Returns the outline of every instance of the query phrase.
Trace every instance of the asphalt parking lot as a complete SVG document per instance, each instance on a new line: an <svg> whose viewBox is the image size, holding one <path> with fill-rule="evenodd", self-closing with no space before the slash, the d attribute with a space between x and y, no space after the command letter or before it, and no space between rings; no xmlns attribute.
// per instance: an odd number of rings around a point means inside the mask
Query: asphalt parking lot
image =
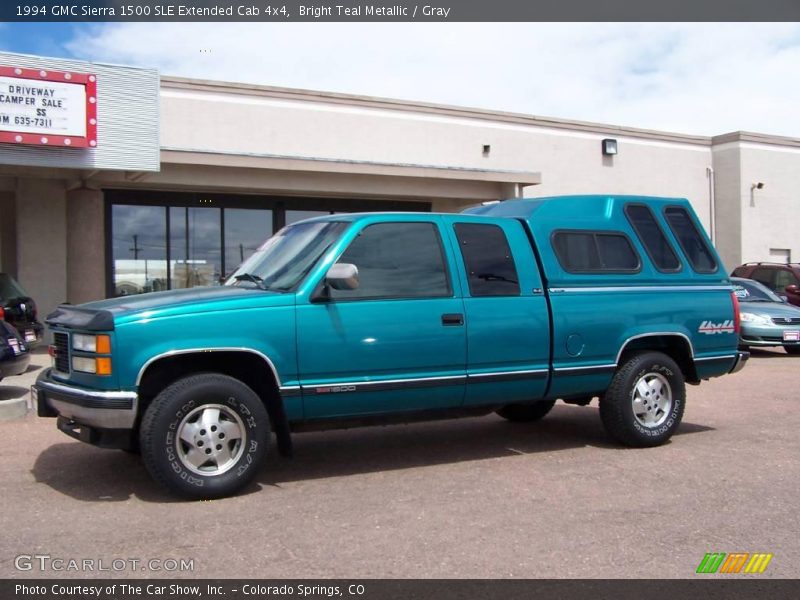
<svg viewBox="0 0 800 600"><path fill-rule="evenodd" d="M586 408L560 404L539 424L510 424L495 416L420 424L303 434L295 438L295 459L274 458L251 487L238 497L210 502L175 501L152 482L137 456L89 447L56 431L54 420L34 416L2 422L0 578L83 576L236 578L397 578L693 577L706 552L769 552L775 555L762 577L794 578L800 576L799 455L798 367L800 359L776 350L756 351L744 371L688 389L687 409L679 432L666 446L644 450L625 449L608 442L595 405ZM19 555L47 555L52 558L103 561L107 568L113 560L193 559L193 572L133 570L82 573L16 569ZM48 356L38 352L27 375L0 382L0 400L23 396Z"/></svg>

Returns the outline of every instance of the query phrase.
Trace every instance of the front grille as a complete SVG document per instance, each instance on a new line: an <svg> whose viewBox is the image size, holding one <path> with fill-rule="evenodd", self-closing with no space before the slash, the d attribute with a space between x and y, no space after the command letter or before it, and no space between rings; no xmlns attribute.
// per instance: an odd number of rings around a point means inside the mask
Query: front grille
<svg viewBox="0 0 800 600"><path fill-rule="evenodd" d="M54 365L55 370L62 373L70 373L69 343L69 337L67 333L59 332L54 332L53 336L55 352Z"/></svg>
<svg viewBox="0 0 800 600"><path fill-rule="evenodd" d="M800 325L800 317L773 317L772 320L774 324L779 325Z"/></svg>

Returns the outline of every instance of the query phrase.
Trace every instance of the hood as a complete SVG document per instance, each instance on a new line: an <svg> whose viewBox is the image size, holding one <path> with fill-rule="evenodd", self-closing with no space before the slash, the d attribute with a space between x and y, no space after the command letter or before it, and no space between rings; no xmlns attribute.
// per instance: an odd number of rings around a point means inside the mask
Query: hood
<svg viewBox="0 0 800 600"><path fill-rule="evenodd" d="M138 318L146 312L148 319L197 312L205 312L218 310L292 304L294 300L294 294L267 291L249 287L216 286L214 287L200 287L142 294L96 301L79 305L61 305L52 313L47 316L48 325L96 331L113 330L115 322L129 318Z"/></svg>

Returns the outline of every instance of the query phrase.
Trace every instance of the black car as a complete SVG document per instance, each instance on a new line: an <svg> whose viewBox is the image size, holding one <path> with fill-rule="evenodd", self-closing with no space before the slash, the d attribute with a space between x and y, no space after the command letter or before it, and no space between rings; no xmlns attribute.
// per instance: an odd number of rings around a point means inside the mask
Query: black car
<svg viewBox="0 0 800 600"><path fill-rule="evenodd" d="M26 371L30 361L30 356L27 345L21 337L17 330L7 322L0 320L0 380L8 376L20 375Z"/></svg>
<svg viewBox="0 0 800 600"><path fill-rule="evenodd" d="M28 347L33 348L41 342L43 334L43 326L37 319L37 309L35 301L30 297L14 278L7 274L0 272L0 320L4 320L16 328Z"/></svg>

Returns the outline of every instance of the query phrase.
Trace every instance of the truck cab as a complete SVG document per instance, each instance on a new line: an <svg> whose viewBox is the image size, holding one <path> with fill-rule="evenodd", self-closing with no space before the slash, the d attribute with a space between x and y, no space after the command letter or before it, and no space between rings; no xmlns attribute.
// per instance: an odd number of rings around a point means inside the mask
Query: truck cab
<svg viewBox="0 0 800 600"><path fill-rule="evenodd" d="M249 482L264 462L273 433L283 454L290 454L292 434L308 430L492 413L514 422L542 419L557 401L586 405L598 397L602 421L613 438L629 447L664 444L679 426L686 400L685 386L741 369L748 355L737 350L738 306L725 271L686 200L611 196L577 196L507 201L458 214L378 213L331 215L286 226L243 263L224 286L154 293L58 308L47 320L54 336L54 366L42 374L34 387L40 416L55 417L63 432L98 446L139 449L150 474L173 492L195 499L231 495Z"/></svg>

